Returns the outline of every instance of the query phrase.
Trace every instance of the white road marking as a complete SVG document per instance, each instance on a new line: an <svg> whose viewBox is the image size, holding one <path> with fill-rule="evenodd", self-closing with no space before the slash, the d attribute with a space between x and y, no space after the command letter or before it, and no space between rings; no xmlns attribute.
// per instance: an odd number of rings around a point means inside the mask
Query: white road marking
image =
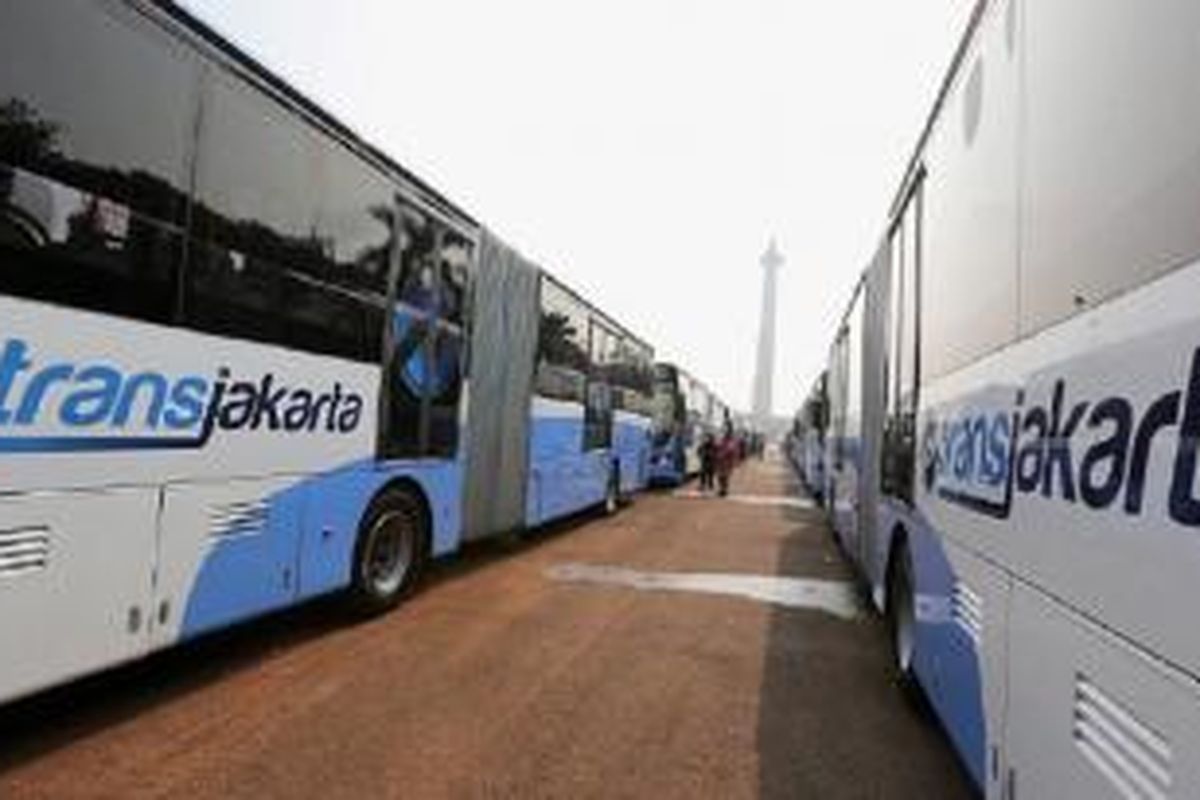
<svg viewBox="0 0 1200 800"><path fill-rule="evenodd" d="M718 494L693 490L677 490L672 492L672 496L684 499L718 499L724 501L763 506L777 506L810 509L816 509L816 504L811 499L782 495L764 495L732 494L722 498Z"/></svg>
<svg viewBox="0 0 1200 800"><path fill-rule="evenodd" d="M819 610L843 619L853 619L860 614L861 608L858 596L852 584L848 582L778 576L718 573L647 572L613 566L567 563L547 567L545 574L555 581L613 585L648 591L678 591L733 596L785 607Z"/></svg>

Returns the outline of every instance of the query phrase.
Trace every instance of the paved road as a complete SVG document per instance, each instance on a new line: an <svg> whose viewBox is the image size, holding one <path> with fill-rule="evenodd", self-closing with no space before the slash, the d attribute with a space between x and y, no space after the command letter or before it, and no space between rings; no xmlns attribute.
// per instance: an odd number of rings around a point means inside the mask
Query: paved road
<svg viewBox="0 0 1200 800"><path fill-rule="evenodd" d="M971 794L937 727L890 683L884 630L878 619L847 607L847 572L818 514L795 499L783 468L753 463L739 472L729 502L670 493L646 495L615 518L579 520L525 540L489 543L432 569L421 591L393 615L352 625L335 605L321 602L0 711L0 798L143 797L234 798L605 797L956 798ZM802 577L811 582L748 580L747 576Z"/></svg>

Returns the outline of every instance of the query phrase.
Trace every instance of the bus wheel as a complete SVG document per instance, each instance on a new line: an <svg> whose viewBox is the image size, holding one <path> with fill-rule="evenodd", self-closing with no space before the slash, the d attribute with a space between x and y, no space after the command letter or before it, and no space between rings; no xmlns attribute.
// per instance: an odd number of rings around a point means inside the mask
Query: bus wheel
<svg viewBox="0 0 1200 800"><path fill-rule="evenodd" d="M615 465L611 468L603 506L605 515L610 516L616 514L620 507L621 498L620 493L620 481L619 468Z"/></svg>
<svg viewBox="0 0 1200 800"><path fill-rule="evenodd" d="M895 552L890 566L888 579L887 618L891 636L895 670L901 682L907 687L916 684L913 664L916 641L916 622L914 581L910 554L907 545L901 544Z"/></svg>
<svg viewBox="0 0 1200 800"><path fill-rule="evenodd" d="M410 491L402 489L389 489L375 499L370 506L360 529L355 551L351 597L354 606L364 614L380 613L395 607L416 581L420 570L427 531L424 509L419 499Z"/></svg>

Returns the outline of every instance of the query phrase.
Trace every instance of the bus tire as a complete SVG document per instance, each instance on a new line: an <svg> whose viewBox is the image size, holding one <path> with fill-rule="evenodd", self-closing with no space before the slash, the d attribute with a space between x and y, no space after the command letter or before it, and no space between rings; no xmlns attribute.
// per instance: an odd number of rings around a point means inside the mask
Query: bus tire
<svg viewBox="0 0 1200 800"><path fill-rule="evenodd" d="M350 601L355 610L364 615L380 614L394 608L416 583L423 565L428 533L428 523L424 504L413 490L398 487L387 489L372 501L361 523L356 543L352 568L353 572L350 590Z"/></svg>
<svg viewBox="0 0 1200 800"><path fill-rule="evenodd" d="M894 549L889 563L887 577L887 598L886 615L890 636L894 672L897 679L906 690L914 689L917 684L914 665L916 638L915 585L911 556L907 543L901 541Z"/></svg>
<svg viewBox="0 0 1200 800"><path fill-rule="evenodd" d="M610 516L614 515L619 511L621 504L620 481L620 475L619 466L615 464L611 467L603 504L603 508L605 516Z"/></svg>

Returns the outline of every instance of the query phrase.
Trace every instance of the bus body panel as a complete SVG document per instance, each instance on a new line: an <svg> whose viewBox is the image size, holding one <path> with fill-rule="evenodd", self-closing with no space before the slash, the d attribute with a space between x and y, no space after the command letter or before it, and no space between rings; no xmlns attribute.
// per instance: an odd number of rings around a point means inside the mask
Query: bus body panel
<svg viewBox="0 0 1200 800"><path fill-rule="evenodd" d="M396 481L417 488L430 510L430 555L436 557L457 551L461 538L461 464L451 461L378 462L370 459L308 477L172 485L165 488L160 538L158 603L179 608L178 616L166 615L157 643L167 645L310 598L349 587L358 531L372 499Z"/></svg>
<svg viewBox="0 0 1200 800"><path fill-rule="evenodd" d="M916 641L913 670L962 761L978 785L987 786L990 745L999 747L1004 728L1009 578L1001 569L941 535L919 511L893 498L884 498L879 505L879 543L875 557L877 574L886 576L893 545L900 536L911 558L915 585ZM872 586L873 594L882 595L881 587Z"/></svg>
<svg viewBox="0 0 1200 800"><path fill-rule="evenodd" d="M1200 642L1186 617L1164 612L1192 594L1200 561L1197 536L1200 520L1190 515L1197 492L1191 428L1200 418L1200 375L1197 371L1200 325L1192 300L1200 291L1199 264L1180 270L1010 348L928 387L921 416L922 479L917 483L931 518L946 535L1010 567L1015 573L1194 674L1200 674ZM986 433L989 463L980 455ZM1113 586L1136 586L1136 591L1113 591Z"/></svg>
<svg viewBox="0 0 1200 800"><path fill-rule="evenodd" d="M1019 582L1015 584L1010 618L1013 631L1009 660L1010 684L1007 755L1021 797L1200 797L1200 689L1194 677L1182 673L1036 589Z"/></svg>
<svg viewBox="0 0 1200 800"><path fill-rule="evenodd" d="M613 451L620 477L620 489L623 494L631 494L641 490L647 485L648 477L650 431L650 419L642 415L625 411L614 411Z"/></svg>
<svg viewBox="0 0 1200 800"><path fill-rule="evenodd" d="M161 513L156 598L162 625L155 636L164 645L284 607L296 600L298 579L297 568L301 552L305 496L303 480L278 477L166 486L164 490Z"/></svg>
<svg viewBox="0 0 1200 800"><path fill-rule="evenodd" d="M585 410L581 404L535 396L533 400L530 430L530 486L527 496L527 523L531 528L598 504L603 500L611 471L612 462L607 448L588 451L583 448Z"/></svg>
<svg viewBox="0 0 1200 800"><path fill-rule="evenodd" d="M315 472L359 459L375 450L376 408L380 371L378 367L184 330L110 317L21 299L0 297L0 315L6 322L0 342L0 415L6 423L0 431L0 449L7 461L2 492L211 479L235 475L253 476Z"/></svg>
<svg viewBox="0 0 1200 800"><path fill-rule="evenodd" d="M152 600L158 491L150 487L123 487L118 489L31 493L0 498L0 609L0 637L7 643L0 661L0 702L145 654L149 646L147 630L152 623Z"/></svg>
<svg viewBox="0 0 1200 800"><path fill-rule="evenodd" d="M1133 718L1132 730L1150 729L1173 749L1170 769L1179 785L1195 787L1195 735L1195 719L1179 710L1200 707L1200 644L1186 609L1200 565L1194 539L1197 523L1188 513L1196 494L1191 426L1200 398L1196 357L1200 334L1193 298L1200 295L1200 266L1192 264L923 387L918 503L947 547L973 551L1017 575L1012 610L984 607L985 622L1001 615L1009 622L1010 676L1004 683L1013 717L1007 735L991 745L1005 749L1025 791L1101 796L1100 785L1142 780L1138 771L1128 775L1088 747L1077 748L1072 729L1049 725L1046 717L1078 695L1098 693L1100 705L1116 703L1118 719ZM926 639L920 643L930 652L917 660L921 679L931 695L951 677L932 666L940 650ZM956 707L938 708L957 742ZM982 688L995 693L1002 681L989 677Z"/></svg>

